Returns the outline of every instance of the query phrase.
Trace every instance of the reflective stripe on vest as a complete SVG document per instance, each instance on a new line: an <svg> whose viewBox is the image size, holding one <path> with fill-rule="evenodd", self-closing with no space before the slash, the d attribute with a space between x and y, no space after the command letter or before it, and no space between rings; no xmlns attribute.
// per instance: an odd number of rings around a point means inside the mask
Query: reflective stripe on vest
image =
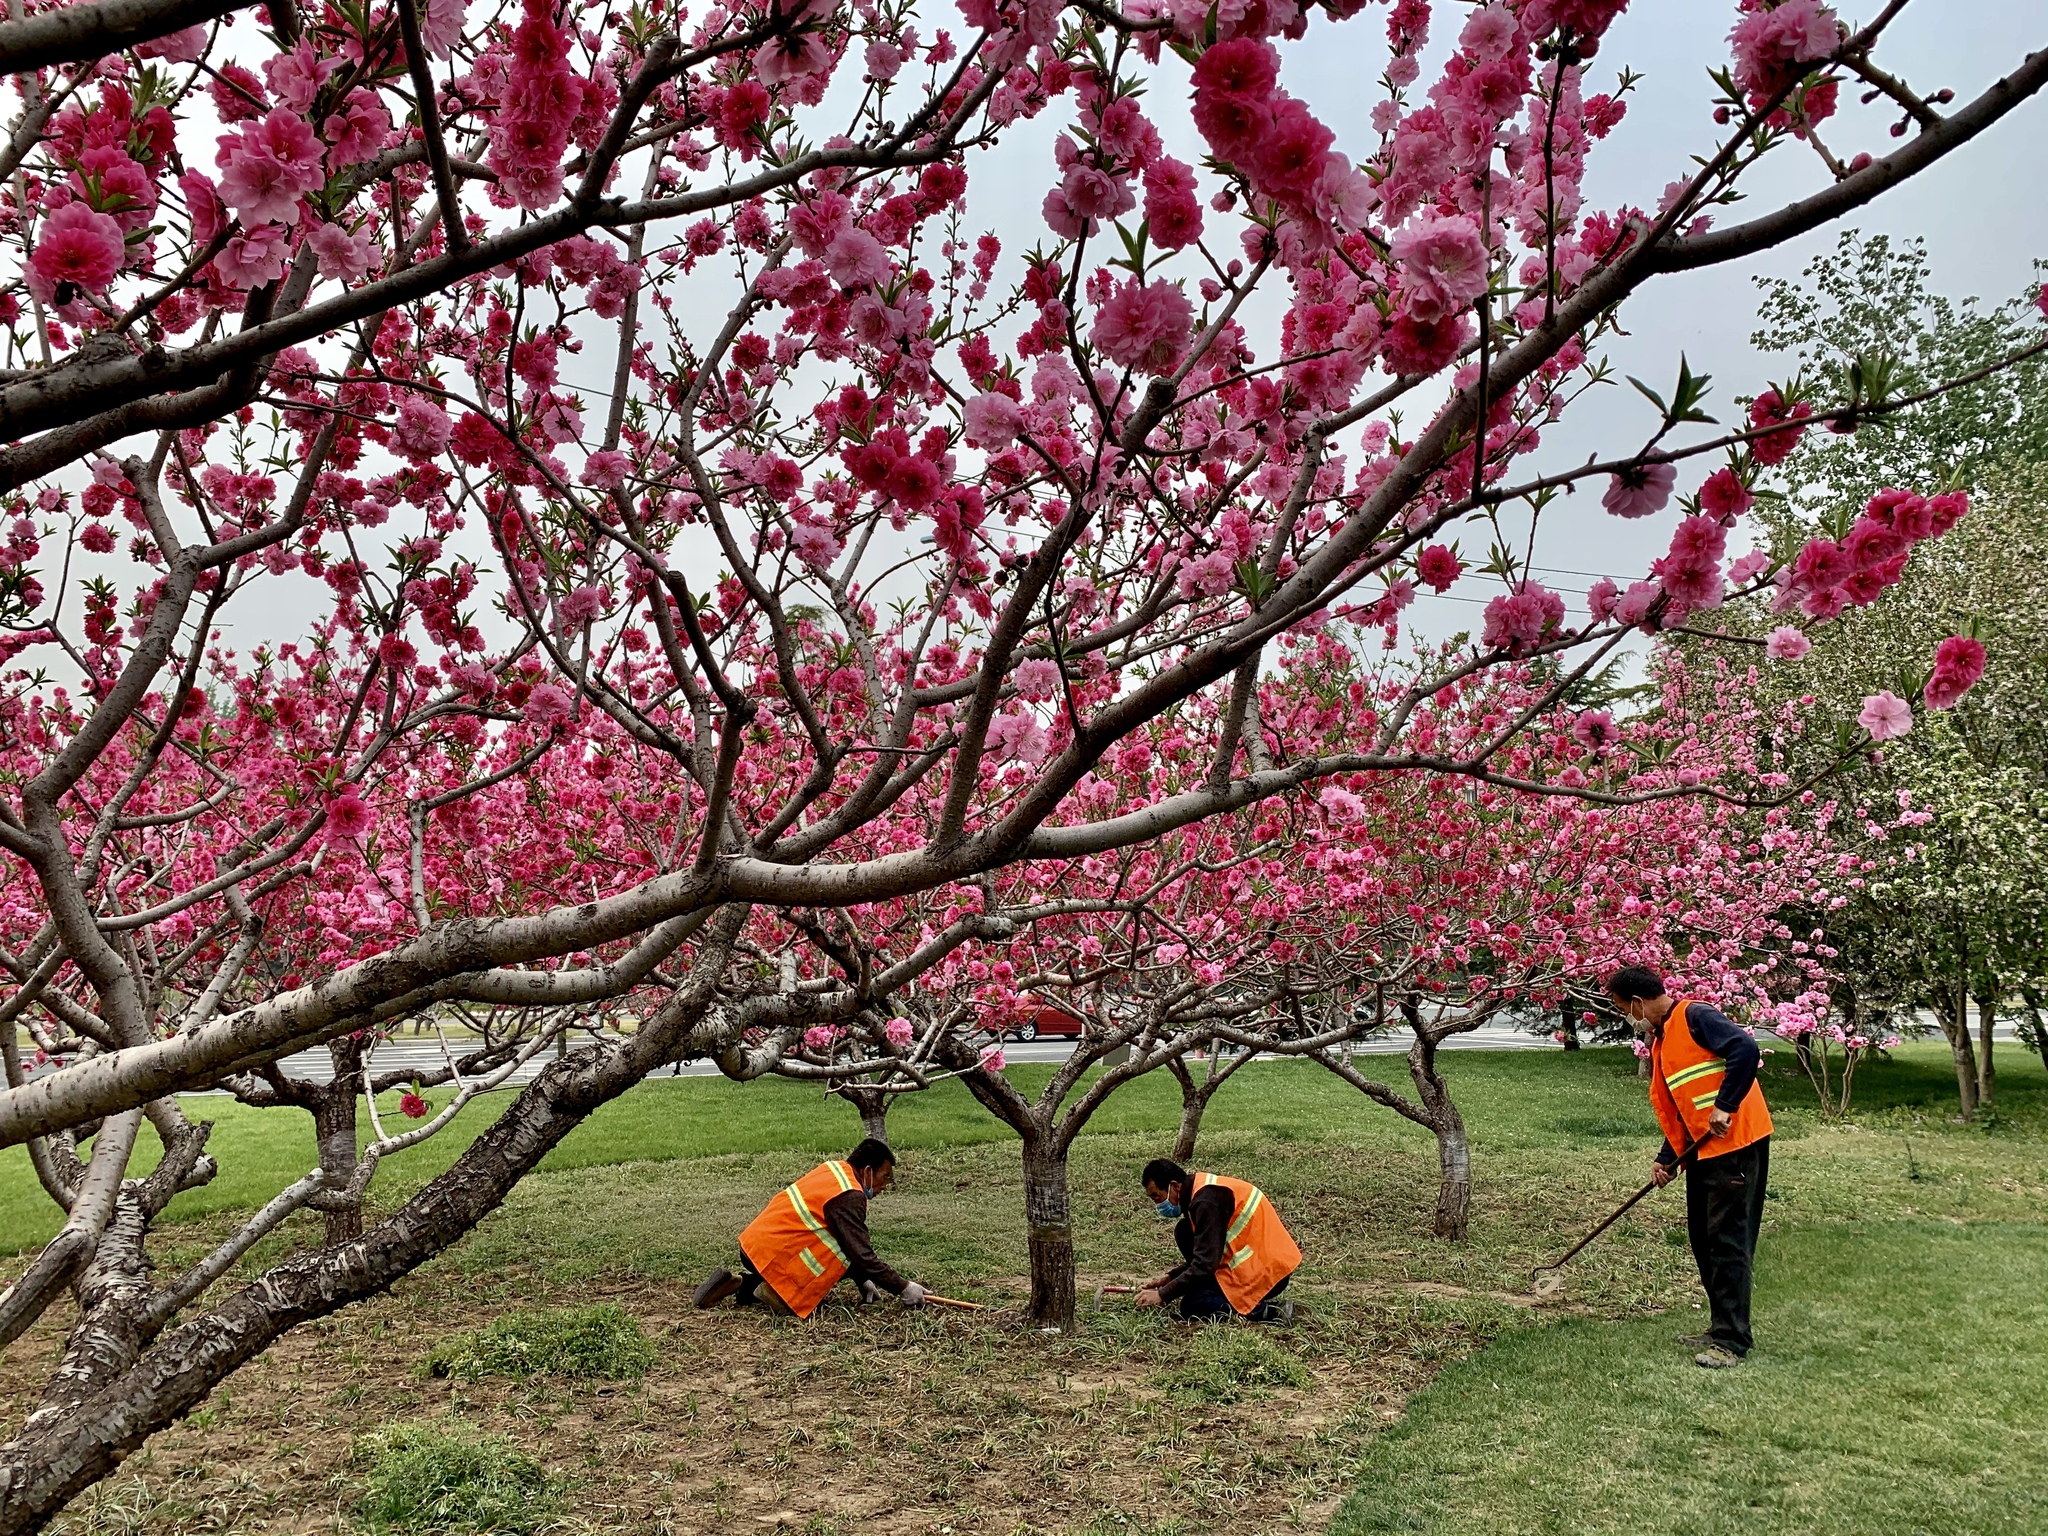
<svg viewBox="0 0 2048 1536"><path fill-rule="evenodd" d="M780 1192L740 1236L741 1250L778 1296L798 1317L808 1317L850 1267L845 1252L823 1220L823 1207L841 1194L861 1187L850 1166L840 1160L823 1164Z"/></svg>
<svg viewBox="0 0 2048 1536"><path fill-rule="evenodd" d="M1302 1254L1262 1191L1247 1182L1199 1172L1194 1177L1194 1191L1222 1185L1234 1200L1233 1216L1226 1233L1224 1254L1215 1276L1229 1304L1241 1315L1250 1313L1268 1293L1299 1266Z"/></svg>
<svg viewBox="0 0 2048 1536"><path fill-rule="evenodd" d="M1675 1002L1658 1037L1652 1043L1651 1103L1672 1150L1681 1151L1689 1141L1700 1144L1695 1156L1702 1160L1730 1153L1772 1134L1772 1125L1759 1082L1751 1085L1723 1135L1709 1138L1710 1116L1725 1080L1726 1060L1705 1050L1691 1035L1687 1017L1690 999Z"/></svg>

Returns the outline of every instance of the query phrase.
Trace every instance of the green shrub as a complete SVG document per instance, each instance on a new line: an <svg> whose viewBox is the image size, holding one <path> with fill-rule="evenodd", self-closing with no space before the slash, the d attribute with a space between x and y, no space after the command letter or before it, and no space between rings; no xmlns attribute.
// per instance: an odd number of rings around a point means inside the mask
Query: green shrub
<svg viewBox="0 0 2048 1536"><path fill-rule="evenodd" d="M448 1339L429 1356L425 1366L430 1376L474 1378L488 1374L520 1378L548 1375L601 1380L637 1379L645 1374L658 1356L636 1319L614 1303L586 1307L506 1314L480 1329Z"/></svg>
<svg viewBox="0 0 2048 1536"><path fill-rule="evenodd" d="M365 1493L355 1509L361 1524L376 1536L530 1536L558 1529L562 1488L539 1463L499 1436L472 1437L431 1427L400 1424L356 1439L353 1460L367 1468Z"/></svg>
<svg viewBox="0 0 2048 1536"><path fill-rule="evenodd" d="M1155 1383L1168 1391L1226 1404L1270 1389L1309 1386L1310 1375L1297 1356L1274 1344L1262 1331L1226 1323L1204 1327L1194 1332L1180 1365L1157 1376Z"/></svg>

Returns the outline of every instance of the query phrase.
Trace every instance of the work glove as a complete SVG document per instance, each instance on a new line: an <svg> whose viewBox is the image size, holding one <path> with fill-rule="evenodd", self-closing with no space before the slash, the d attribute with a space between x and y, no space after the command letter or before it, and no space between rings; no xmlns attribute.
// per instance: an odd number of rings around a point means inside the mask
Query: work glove
<svg viewBox="0 0 2048 1536"><path fill-rule="evenodd" d="M864 1279L859 1284L859 1289L862 1301L867 1304L876 1304L883 1300L884 1294L880 1287L873 1281Z"/></svg>
<svg viewBox="0 0 2048 1536"><path fill-rule="evenodd" d="M922 1305L927 1293L923 1286L914 1281L907 1283L899 1298L905 1307L918 1307Z"/></svg>

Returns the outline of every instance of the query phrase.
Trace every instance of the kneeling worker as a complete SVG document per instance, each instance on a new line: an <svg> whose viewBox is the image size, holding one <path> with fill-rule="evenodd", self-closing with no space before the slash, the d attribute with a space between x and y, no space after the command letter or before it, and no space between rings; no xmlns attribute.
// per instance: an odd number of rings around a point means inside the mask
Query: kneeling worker
<svg viewBox="0 0 2048 1536"><path fill-rule="evenodd" d="M1163 1218L1177 1218L1173 1236L1184 1262L1143 1285L1135 1299L1139 1307L1158 1307L1176 1299L1183 1319L1214 1319L1234 1312L1250 1321L1288 1323L1294 1318L1294 1302L1279 1298L1303 1256L1265 1194L1248 1182L1207 1173L1190 1173L1169 1159L1156 1159L1145 1165L1141 1176L1145 1193Z"/></svg>
<svg viewBox="0 0 2048 1536"><path fill-rule="evenodd" d="M842 1277L852 1274L864 1300L879 1300L882 1291L897 1295L909 1307L923 1304L925 1288L906 1280L874 1254L866 1221L868 1200L888 1189L893 1181L894 1154L884 1142L871 1138L862 1141L844 1161L827 1161L779 1193L739 1237L743 1258L739 1275L720 1267L695 1290L695 1306L706 1309L735 1294L739 1305L765 1304L807 1319Z"/></svg>

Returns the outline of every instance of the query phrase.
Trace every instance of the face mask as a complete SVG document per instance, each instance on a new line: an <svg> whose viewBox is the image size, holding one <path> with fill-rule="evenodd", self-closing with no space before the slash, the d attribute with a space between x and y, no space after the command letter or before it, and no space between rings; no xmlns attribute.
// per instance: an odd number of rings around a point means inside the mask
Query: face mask
<svg viewBox="0 0 2048 1536"><path fill-rule="evenodd" d="M1160 1217L1171 1220L1177 1218L1182 1214L1180 1206L1171 1200L1158 1201L1155 1208Z"/></svg>

